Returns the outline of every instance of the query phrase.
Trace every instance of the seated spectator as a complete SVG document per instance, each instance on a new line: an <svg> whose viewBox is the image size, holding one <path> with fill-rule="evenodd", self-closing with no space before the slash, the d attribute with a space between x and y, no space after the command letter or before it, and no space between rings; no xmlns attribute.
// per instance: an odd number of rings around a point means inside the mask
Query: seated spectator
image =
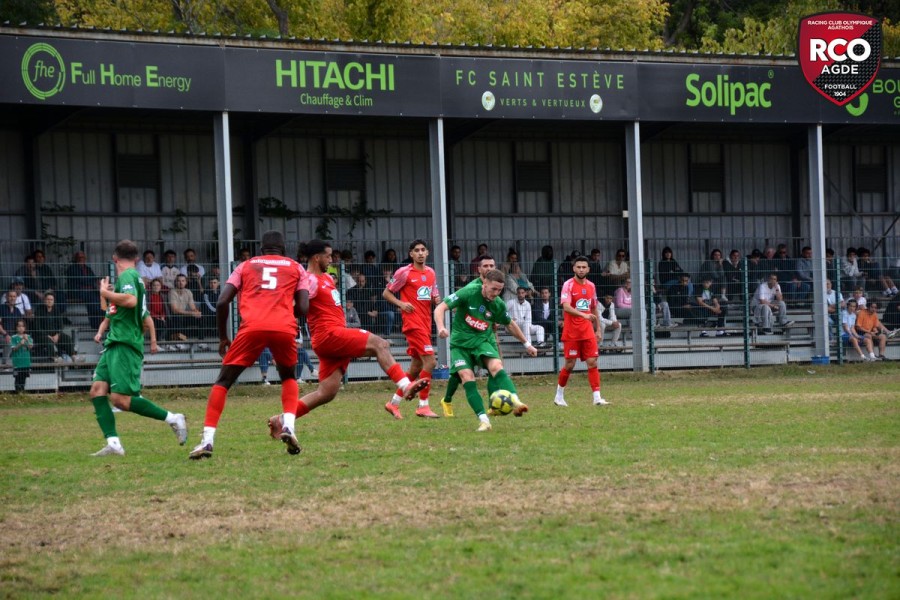
<svg viewBox="0 0 900 600"><path fill-rule="evenodd" d="M754 248L748 258L748 293L755 293L758 285L765 281L767 275L765 272L765 265L762 252Z"/></svg>
<svg viewBox="0 0 900 600"><path fill-rule="evenodd" d="M841 293L833 289L831 279L826 279L826 287L825 296L826 310L831 327L836 327L840 318L840 314L847 306Z"/></svg>
<svg viewBox="0 0 900 600"><path fill-rule="evenodd" d="M353 302L360 319L362 328L372 331L379 335L389 335L393 328L396 316L392 306L382 298L383 287L370 284L367 278L359 271L356 275L356 285L347 292L347 299Z"/></svg>
<svg viewBox="0 0 900 600"><path fill-rule="evenodd" d="M65 271L66 296L68 304L83 304L86 308L91 328L97 329L104 316L103 310L100 306L99 279L87 263L86 254L82 251L76 251L73 255L72 263Z"/></svg>
<svg viewBox="0 0 900 600"><path fill-rule="evenodd" d="M881 291L888 299L899 292L891 277L883 270L878 262L871 258L871 252L866 248L858 248L858 267L865 280L866 289L872 293Z"/></svg>
<svg viewBox="0 0 900 600"><path fill-rule="evenodd" d="M553 289L555 268L553 257L553 247L549 245L544 245L541 250L541 255L533 264L530 275L530 280L535 288L539 290L543 288Z"/></svg>
<svg viewBox="0 0 900 600"><path fill-rule="evenodd" d="M678 326L678 323L673 322L669 303L666 298L658 292L655 285L651 285L651 299L655 306L653 311L651 311L651 326L656 328L657 322L656 308L661 312L662 319L661 326L669 328Z"/></svg>
<svg viewBox="0 0 900 600"><path fill-rule="evenodd" d="M716 296L726 293L725 288L724 261L721 250L717 249L713 249L710 253L709 259L703 262L700 267L700 273L699 277L701 282L708 278L712 281L712 290Z"/></svg>
<svg viewBox="0 0 900 600"><path fill-rule="evenodd" d="M376 261L377 256L375 252L371 250L367 250L364 254L364 262L359 267L358 271L365 275L366 279L370 281L377 280L382 271L381 266Z"/></svg>
<svg viewBox="0 0 900 600"><path fill-rule="evenodd" d="M197 337L201 326L202 314L196 306L191 292L187 288L187 277L180 274L175 278L175 288L169 291L168 298L169 304L170 334L179 340L184 340Z"/></svg>
<svg viewBox="0 0 900 600"><path fill-rule="evenodd" d="M769 274L774 273L778 274L779 268L783 261L779 260L776 256L776 249L770 245L764 248L759 265L762 271L760 280L760 284L766 281Z"/></svg>
<svg viewBox="0 0 900 600"><path fill-rule="evenodd" d="M657 279L664 289L679 283L680 276L686 272L674 258L673 250L668 246L663 248L661 255L661 259L658 263L657 268Z"/></svg>
<svg viewBox="0 0 900 600"><path fill-rule="evenodd" d="M24 318L24 314L17 305L17 294L13 289L6 293L6 301L0 304L0 341L4 343L3 352L3 359L4 363L8 361L10 353L10 345L11 337L16 333L16 321Z"/></svg>
<svg viewBox="0 0 900 600"><path fill-rule="evenodd" d="M153 322L158 339L163 340L168 339L168 331L169 327L167 305L166 298L163 294L162 289L163 287L161 278L156 278L151 281L146 297L148 310Z"/></svg>
<svg viewBox="0 0 900 600"><path fill-rule="evenodd" d="M65 361L74 360L76 353L72 337L65 330L67 319L56 306L55 293L48 291L44 296L44 302L36 307L35 311L33 332L34 336L34 356L38 358L53 359L60 358Z"/></svg>
<svg viewBox="0 0 900 600"><path fill-rule="evenodd" d="M38 280L36 290L40 292L53 289L56 294L56 301L60 310L64 312L65 307L64 294L59 285L55 275L50 266L46 264L46 258L44 252L40 249L36 249L33 254Z"/></svg>
<svg viewBox="0 0 900 600"><path fill-rule="evenodd" d="M252 257L252 253L249 247L243 247L239 249L236 261L236 266L248 260Z"/></svg>
<svg viewBox="0 0 900 600"><path fill-rule="evenodd" d="M672 317L679 318L683 320L684 325L694 325L702 323L704 319L700 315L694 300L692 289L690 283L690 275L686 273L682 273L679 278L679 283L669 288L667 292L667 297Z"/></svg>
<svg viewBox="0 0 900 600"><path fill-rule="evenodd" d="M860 359L866 361L870 360L868 356L864 353L859 343L865 339L856 331L857 312L858 308L855 300L852 299L847 301L847 308L842 317L842 340L845 344L849 343L854 348L858 354ZM871 338L867 348L871 353L873 349Z"/></svg>
<svg viewBox="0 0 900 600"><path fill-rule="evenodd" d="M865 277L860 270L858 262L857 252L856 248L851 247L847 249L846 258L843 264L841 280L841 290L854 290L865 287Z"/></svg>
<svg viewBox="0 0 900 600"><path fill-rule="evenodd" d="M783 287L788 299L794 301L804 301L808 300L809 295L812 290L813 274L812 248L808 246L804 246L801 251L801 257L794 261L793 268L790 272L791 279Z"/></svg>
<svg viewBox="0 0 900 600"><path fill-rule="evenodd" d="M606 283L602 275L604 268L604 266L601 261L601 251L597 248L593 248L589 255L589 271L587 277L587 279L593 283L598 291L606 288Z"/></svg>
<svg viewBox="0 0 900 600"><path fill-rule="evenodd" d="M759 285L751 303L751 308L754 312L754 318L758 326L762 327L763 333L772 334L773 317L777 317L778 324L782 327L790 325L794 322L787 319L787 309L776 273L771 273L765 283Z"/></svg>
<svg viewBox="0 0 900 600"><path fill-rule="evenodd" d="M348 328L361 328L361 320L352 300L348 299L344 308L345 314L346 324Z"/></svg>
<svg viewBox="0 0 900 600"><path fill-rule="evenodd" d="M613 296L606 294L599 300L600 320L601 344L605 346L605 342L601 342L607 330L612 331L611 345L616 346L620 338L622 331L622 324L618 319L616 313L616 309Z"/></svg>
<svg viewBox="0 0 900 600"><path fill-rule="evenodd" d="M17 276L12 279L8 290L16 292L16 298L17 306L25 316L26 319L30 319L33 315L33 308L29 297L24 291L24 279ZM6 303L6 293L0 299L0 303Z"/></svg>
<svg viewBox="0 0 900 600"><path fill-rule="evenodd" d="M517 298L517 291L520 286L526 290L526 298L529 300L534 297L535 291L534 287L521 268L521 263L519 262L518 255L514 250L510 249L507 255L507 261L502 268L506 278L503 296L504 301L508 302L513 299Z"/></svg>
<svg viewBox="0 0 900 600"><path fill-rule="evenodd" d="M882 321L886 327L892 330L888 337L892 338L900 333L900 295L894 295L889 302L882 317Z"/></svg>
<svg viewBox="0 0 900 600"><path fill-rule="evenodd" d="M615 258L609 262L603 274L608 283L608 286L613 287L621 286L630 276L630 266L626 259L626 251L620 248L616 252Z"/></svg>
<svg viewBox="0 0 900 600"><path fill-rule="evenodd" d="M788 253L788 248L786 244L782 243L777 246L774 257L772 259L774 266L774 271L778 273L780 283L789 280L794 267L793 261Z"/></svg>
<svg viewBox="0 0 900 600"><path fill-rule="evenodd" d="M187 282L186 287L191 293L195 304L199 305L202 301L204 291L204 287L202 283L202 277L199 270L199 265L193 264L189 264L187 267Z"/></svg>
<svg viewBox="0 0 900 600"><path fill-rule="evenodd" d="M855 300L859 311L865 308L867 304L867 299L865 295L863 287L859 286L854 288L852 294L853 299Z"/></svg>
<svg viewBox="0 0 900 600"><path fill-rule="evenodd" d="M144 251L143 256L143 260L137 263L136 268L139 274L144 281L145 287L149 288L150 282L162 276L161 267L155 260L155 252L149 249Z"/></svg>
<svg viewBox="0 0 900 600"><path fill-rule="evenodd" d="M863 337L863 340L869 353L868 358L871 361L885 359L885 350L889 332L879 319L877 312L877 303L873 298L864 310L858 311L855 327L857 334ZM877 343L879 352L876 356L873 351L874 344Z"/></svg>
<svg viewBox="0 0 900 600"><path fill-rule="evenodd" d="M16 270L14 281L17 279L22 279L22 292L25 294L37 304L43 302L43 292L47 289L53 289L40 287L41 281L33 255L30 255L25 258L24 264Z"/></svg>
<svg viewBox="0 0 900 600"><path fill-rule="evenodd" d="M545 341L556 334L556 323L558 319L557 306L552 299L549 287L544 287L540 289L540 294L533 304L532 309L532 324L541 327L545 333Z"/></svg>
<svg viewBox="0 0 900 600"><path fill-rule="evenodd" d="M206 271L205 275L201 279L201 283L204 290L208 289L210 285L211 280L215 279L221 282L220 269L218 264L212 264Z"/></svg>
<svg viewBox="0 0 900 600"><path fill-rule="evenodd" d="M195 265L199 273L200 279L205 275L205 271L204 267L196 262L196 252L191 248L187 248L183 253L185 264L180 269L180 273L184 275L189 275L189 266Z"/></svg>
<svg viewBox="0 0 900 600"><path fill-rule="evenodd" d="M167 292L175 287L175 278L181 273L180 269L176 264L177 254L172 250L166 250L164 253L164 262L160 269L163 287L163 291Z"/></svg>
<svg viewBox="0 0 900 600"><path fill-rule="evenodd" d="M384 251L380 267L381 267L382 272L389 272L391 275L399 267L396 252L393 248L389 248ZM375 280L370 279L370 282Z"/></svg>
<svg viewBox="0 0 900 600"><path fill-rule="evenodd" d="M744 278L744 264L742 260L740 251L734 249L730 251L728 260L723 262L723 272L725 279L725 292L719 302L729 303L729 297L737 301L743 296Z"/></svg>
<svg viewBox="0 0 900 600"><path fill-rule="evenodd" d="M621 287L615 289L614 299L617 315L620 321L626 322L630 320L632 313L632 301L631 278L625 279Z"/></svg>
<svg viewBox="0 0 900 600"><path fill-rule="evenodd" d="M468 283L470 275L468 268L461 262L461 256L462 252L461 247L457 245L453 245L450 249L449 254L449 265L451 269L452 283L453 289L458 289L463 287Z"/></svg>
<svg viewBox="0 0 900 600"><path fill-rule="evenodd" d="M713 289L713 280L708 274L703 276L700 288L695 297L695 301L697 305L697 312L704 322L714 320L717 328L715 335L720 338L726 334L724 330L725 322L725 311L720 305L716 297L716 293ZM701 331L701 337L706 337L711 334L707 331Z"/></svg>
<svg viewBox="0 0 900 600"><path fill-rule="evenodd" d="M470 259L469 271L472 276L478 276L478 268L481 262L480 257L483 255L489 254L489 249L487 244L482 243L477 246L477 250L475 254L471 260Z"/></svg>
<svg viewBox="0 0 900 600"><path fill-rule="evenodd" d="M528 288L523 286L519 286L516 291L516 297L506 302L507 310L510 318L521 330L526 337L531 342L533 334L536 342L534 347L543 348L545 345L545 332L543 327L532 323L532 307L527 298Z"/></svg>

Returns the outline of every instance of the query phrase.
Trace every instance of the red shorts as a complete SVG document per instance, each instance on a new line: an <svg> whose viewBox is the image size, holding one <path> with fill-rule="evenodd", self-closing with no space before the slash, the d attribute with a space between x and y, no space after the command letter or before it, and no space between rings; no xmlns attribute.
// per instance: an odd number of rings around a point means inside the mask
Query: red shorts
<svg viewBox="0 0 900 600"><path fill-rule="evenodd" d="M569 341L563 340L564 359L568 360L573 358L585 360L599 356L598 344L595 337L590 339L574 340Z"/></svg>
<svg viewBox="0 0 900 600"><path fill-rule="evenodd" d="M264 348L268 347L272 353L275 364L292 367L296 364L297 358L295 335L290 333L283 332L239 330L238 334L232 342L223 360L223 365L235 365L245 367L253 365L258 359L260 354Z"/></svg>
<svg viewBox="0 0 900 600"><path fill-rule="evenodd" d="M406 353L411 357L415 357L435 354L430 333L431 332L419 329L412 329L404 333L408 346Z"/></svg>
<svg viewBox="0 0 900 600"><path fill-rule="evenodd" d="M313 349L319 360L319 381L323 381L338 369L345 374L352 359L365 355L367 341L370 334L367 330L351 328L340 328L325 332L312 338L311 343Z"/></svg>

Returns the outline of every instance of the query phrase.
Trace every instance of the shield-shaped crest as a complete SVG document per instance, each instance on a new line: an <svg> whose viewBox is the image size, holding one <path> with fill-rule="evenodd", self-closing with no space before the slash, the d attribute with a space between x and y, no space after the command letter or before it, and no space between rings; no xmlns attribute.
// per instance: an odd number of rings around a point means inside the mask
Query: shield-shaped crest
<svg viewBox="0 0 900 600"><path fill-rule="evenodd" d="M854 13L835 12L815 14L800 19L798 61L808 83L827 99L842 107L860 94L874 81L879 68L882 48L882 30L880 21L872 17Z"/></svg>

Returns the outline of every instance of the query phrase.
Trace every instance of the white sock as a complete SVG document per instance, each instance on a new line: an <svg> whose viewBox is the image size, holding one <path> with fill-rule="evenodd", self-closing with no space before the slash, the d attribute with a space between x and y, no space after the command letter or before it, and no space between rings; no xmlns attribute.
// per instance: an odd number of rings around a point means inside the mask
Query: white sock
<svg viewBox="0 0 900 600"><path fill-rule="evenodd" d="M170 412L167 412L167 417L166 415L165 421L167 424L171 424L175 422L175 414Z"/></svg>
<svg viewBox="0 0 900 600"><path fill-rule="evenodd" d="M601 399L601 396L600 391L593 391L592 393L593 397L593 401L597 401Z"/></svg>
<svg viewBox="0 0 900 600"><path fill-rule="evenodd" d="M122 448L122 446L119 437L115 436L114 436L107 438L107 445L108 445L115 448Z"/></svg>
<svg viewBox="0 0 900 600"><path fill-rule="evenodd" d="M429 401L426 397L426 399L420 399L419 402L419 406L420 408L429 406Z"/></svg>
<svg viewBox="0 0 900 600"><path fill-rule="evenodd" d="M402 402L403 398L395 393L392 397L391 401L391 405L392 404L396 406L400 406Z"/></svg>
<svg viewBox="0 0 900 600"><path fill-rule="evenodd" d="M411 383L410 379L408 377L404 376L400 381L396 383L397 387L402 390L406 391L409 386Z"/></svg>
<svg viewBox="0 0 900 600"><path fill-rule="evenodd" d="M295 425L296 415L291 413L282 413L283 426L288 428L292 431L294 431Z"/></svg>
<svg viewBox="0 0 900 600"><path fill-rule="evenodd" d="M870 358L875 358L875 354L873 353L869 353Z"/></svg>
<svg viewBox="0 0 900 600"><path fill-rule="evenodd" d="M565 399L564 398L564 392L565 388L561 386L557 385L556 395L556 399L561 400Z"/></svg>
<svg viewBox="0 0 900 600"><path fill-rule="evenodd" d="M202 438L201 443L205 445L206 444L213 444L216 431L216 427L204 426Z"/></svg>
<svg viewBox="0 0 900 600"><path fill-rule="evenodd" d="M488 416L485 414L480 414L479 416L479 420L484 423L490 423Z"/></svg>

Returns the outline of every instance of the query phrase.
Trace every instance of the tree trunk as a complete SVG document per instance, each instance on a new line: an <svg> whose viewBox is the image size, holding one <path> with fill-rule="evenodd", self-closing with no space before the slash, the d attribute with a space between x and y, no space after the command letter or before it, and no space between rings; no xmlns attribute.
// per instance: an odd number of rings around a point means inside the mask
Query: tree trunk
<svg viewBox="0 0 900 600"><path fill-rule="evenodd" d="M279 6L278 0L267 0L268 6L275 16L278 22L279 33L283 37L287 37L289 34L289 23L288 14L286 10Z"/></svg>

